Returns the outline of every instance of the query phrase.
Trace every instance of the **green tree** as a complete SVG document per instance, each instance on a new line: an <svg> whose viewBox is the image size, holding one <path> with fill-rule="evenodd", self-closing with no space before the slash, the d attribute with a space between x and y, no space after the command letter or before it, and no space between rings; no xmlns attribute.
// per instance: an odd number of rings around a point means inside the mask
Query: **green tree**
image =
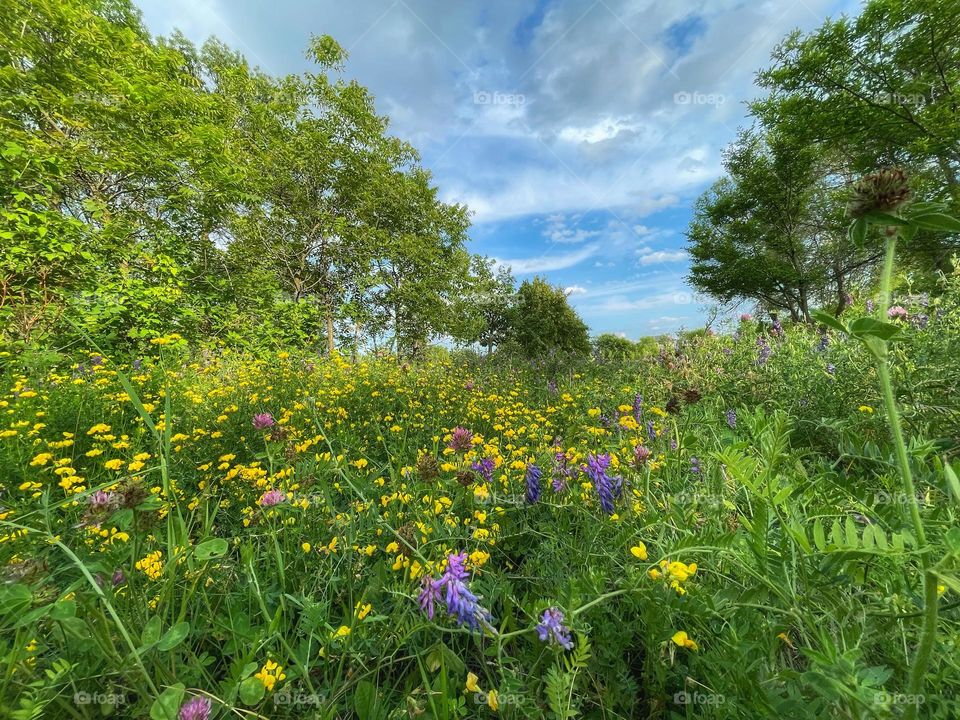
<svg viewBox="0 0 960 720"><path fill-rule="evenodd" d="M38 341L63 328L59 321L64 314L77 319L104 342L142 336L166 327L186 333L202 330L210 305L217 302L213 269L220 260L213 236L240 190L224 108L204 88L189 59L177 46L152 42L133 7L123 0L13 0L0 7L0 131L4 137L0 155L0 235L0 311L7 340Z"/></svg>
<svg viewBox="0 0 960 720"><path fill-rule="evenodd" d="M832 301L842 310L850 282L879 256L878 250L848 248L837 190L830 184L830 166L818 148L799 144L790 136L773 133L746 132L725 152L724 165L728 175L714 184L695 204L694 217L687 231L692 262L688 281L696 288L724 302L752 299L767 310L787 312L793 320L810 321L810 312L816 303Z"/></svg>
<svg viewBox="0 0 960 720"><path fill-rule="evenodd" d="M773 66L759 75L759 83L771 92L750 107L766 127L791 136L801 145L815 145L834 157L843 158L848 177L856 177L884 166L905 167L919 196L950 203L954 211L960 209L960 108L957 95L960 84L960 43L955 39L960 22L960 4L953 0L869 0L858 17L829 20L811 34L793 33L780 44L773 54ZM910 255L949 273L949 259L959 245L957 234L942 236L922 230L911 244Z"/></svg>
<svg viewBox="0 0 960 720"><path fill-rule="evenodd" d="M530 281L524 281L518 289L515 303L509 313L509 338L518 345L524 355L530 358L537 358L553 352L561 352L585 356L591 350L587 327L573 308L569 305L567 296L562 288L550 285L545 279L537 277Z"/></svg>

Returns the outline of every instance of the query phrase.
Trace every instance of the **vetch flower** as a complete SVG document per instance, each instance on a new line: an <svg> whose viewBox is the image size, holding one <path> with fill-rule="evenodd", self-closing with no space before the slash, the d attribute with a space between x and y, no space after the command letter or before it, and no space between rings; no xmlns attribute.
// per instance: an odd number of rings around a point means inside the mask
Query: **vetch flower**
<svg viewBox="0 0 960 720"><path fill-rule="evenodd" d="M432 619L436 602L441 599L441 593L449 616L455 617L458 624L476 631L481 625L489 626L492 618L490 612L480 605L477 596L472 593L466 583L469 574L465 568L467 553L448 554L446 570L438 580L426 577L422 580L422 587L419 597L420 608Z"/></svg>
<svg viewBox="0 0 960 720"><path fill-rule="evenodd" d="M540 640L544 642L556 644L565 649L569 650L573 648L573 641L572 641L569 628L563 625L564 615L562 611L555 607L550 607L544 611L541 620L536 629Z"/></svg>
<svg viewBox="0 0 960 720"><path fill-rule="evenodd" d="M534 462L527 465L525 478L526 484L526 488L525 499L528 504L535 504L540 499L541 489L540 482L542 473L539 467Z"/></svg>
<svg viewBox="0 0 960 720"><path fill-rule="evenodd" d="M599 497L601 506L607 515L613 515L615 511L614 502L620 496L622 488L622 477L611 477L606 473L611 461L610 455L608 454L589 455L587 464L583 470L590 478Z"/></svg>
<svg viewBox="0 0 960 720"><path fill-rule="evenodd" d="M474 461L471 466L472 470L479 474L488 482L492 481L492 477L495 466L494 460L488 457L484 457L477 461Z"/></svg>
<svg viewBox="0 0 960 720"><path fill-rule="evenodd" d="M728 426L732 429L736 428L737 420L737 416L735 410L731 409L728 409L725 414Z"/></svg>

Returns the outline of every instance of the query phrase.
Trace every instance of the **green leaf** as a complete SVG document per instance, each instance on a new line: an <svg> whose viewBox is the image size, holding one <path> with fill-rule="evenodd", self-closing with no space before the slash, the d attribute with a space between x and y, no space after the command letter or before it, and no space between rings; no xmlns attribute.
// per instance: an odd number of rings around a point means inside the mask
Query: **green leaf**
<svg viewBox="0 0 960 720"><path fill-rule="evenodd" d="M880 527L874 524L873 531L874 538L879 549L886 551L889 547L885 531Z"/></svg>
<svg viewBox="0 0 960 720"><path fill-rule="evenodd" d="M144 648L154 646L159 640L161 635L162 625L162 620L159 616L155 615L148 620L143 629L141 636L141 644Z"/></svg>
<svg viewBox="0 0 960 720"><path fill-rule="evenodd" d="M831 314L820 310L816 310L811 313L812 317L817 321L833 329L845 334L849 334L849 331L845 324Z"/></svg>
<svg viewBox="0 0 960 720"><path fill-rule="evenodd" d="M813 532L813 537L815 545L820 552L824 551L827 545L822 521L818 518L814 521Z"/></svg>
<svg viewBox="0 0 960 720"><path fill-rule="evenodd" d="M195 557L202 562L210 559L224 556L228 549L228 544L226 540L221 538L214 538L202 542L197 545L194 551Z"/></svg>
<svg viewBox="0 0 960 720"><path fill-rule="evenodd" d="M944 475L958 504L960 502L960 482L955 471L950 463L944 460L944 470L943 468Z"/></svg>
<svg viewBox="0 0 960 720"><path fill-rule="evenodd" d="M896 325L880 321L874 318L866 317L855 319L850 325L850 333L854 336L860 338L871 337L875 337L886 341L898 334L901 329Z"/></svg>
<svg viewBox="0 0 960 720"><path fill-rule="evenodd" d="M261 701L265 693L265 687L262 681L255 677L248 677L240 683L239 690L239 696L242 702L247 705L255 705Z"/></svg>
<svg viewBox="0 0 960 720"><path fill-rule="evenodd" d="M868 227L867 219L863 217L858 218L851 224L848 232L849 238L854 245L859 248L864 244Z"/></svg>
<svg viewBox="0 0 960 720"><path fill-rule="evenodd" d="M178 713L182 702L185 687L183 683L179 683L169 687L155 700L150 709L150 716L151 720L177 720Z"/></svg>
<svg viewBox="0 0 960 720"><path fill-rule="evenodd" d="M73 617L76 615L77 603L73 600L62 600L53 605L50 612L50 618L56 620L61 620Z"/></svg>
<svg viewBox="0 0 960 720"><path fill-rule="evenodd" d="M911 218L911 221L921 228L934 231L953 232L960 232L960 220L949 215L941 213L929 213L917 215Z"/></svg>
<svg viewBox="0 0 960 720"><path fill-rule="evenodd" d="M844 524L846 544L851 547L857 547L859 544L859 538L856 525L849 515L845 520Z"/></svg>
<svg viewBox="0 0 960 720"><path fill-rule="evenodd" d="M190 628L189 622L181 622L169 629L157 643L158 650L163 651L168 651L179 645L188 635Z"/></svg>
<svg viewBox="0 0 960 720"><path fill-rule="evenodd" d="M867 215L868 223L887 226L895 226L904 227L909 225L909 221L899 217L888 213L878 212L872 212Z"/></svg>
<svg viewBox="0 0 960 720"><path fill-rule="evenodd" d="M354 693L354 708L359 720L371 720L376 717L377 703L378 699L375 687L369 680L365 680L358 683Z"/></svg>
<svg viewBox="0 0 960 720"><path fill-rule="evenodd" d="M18 614L23 612L32 602L32 593L28 586L21 584L5 585L7 584L0 584L0 617L12 619Z"/></svg>

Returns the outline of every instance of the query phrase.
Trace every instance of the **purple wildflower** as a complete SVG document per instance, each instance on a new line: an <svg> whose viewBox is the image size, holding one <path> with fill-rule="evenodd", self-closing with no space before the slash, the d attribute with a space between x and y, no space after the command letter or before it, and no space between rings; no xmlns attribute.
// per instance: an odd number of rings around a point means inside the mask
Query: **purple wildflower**
<svg viewBox="0 0 960 720"><path fill-rule="evenodd" d="M119 503L119 498L116 493L101 490L97 490L88 497L88 509L93 513L105 512L115 508Z"/></svg>
<svg viewBox="0 0 960 720"><path fill-rule="evenodd" d="M117 568L112 577L112 583L114 587L118 586L124 582L126 578L122 568Z"/></svg>
<svg viewBox="0 0 960 720"><path fill-rule="evenodd" d="M634 451L634 465L638 468L644 466L652 453L646 446L638 445Z"/></svg>
<svg viewBox="0 0 960 720"><path fill-rule="evenodd" d="M833 375L835 374L836 368L834 364L830 363L828 363L826 367L826 370L828 374Z"/></svg>
<svg viewBox="0 0 960 720"><path fill-rule="evenodd" d="M769 358L772 352L770 346L762 335L757 337L758 358L755 362L756 365L761 366L765 365Z"/></svg>
<svg viewBox="0 0 960 720"><path fill-rule="evenodd" d="M441 581L425 576L422 579L422 589L419 598L420 609L425 612L430 620L434 619L435 603L441 599Z"/></svg>
<svg viewBox="0 0 960 720"><path fill-rule="evenodd" d="M691 466L690 469L691 474L698 475L701 473L700 461L698 457L694 456L691 456L690 461Z"/></svg>
<svg viewBox="0 0 960 720"><path fill-rule="evenodd" d="M196 696L182 705L179 712L179 720L208 720L211 710L211 701L207 698Z"/></svg>
<svg viewBox="0 0 960 720"><path fill-rule="evenodd" d="M536 627L540 641L557 644L567 650L573 649L573 642L570 635L570 629L563 625L564 615L558 608L552 607L545 610L540 622Z"/></svg>
<svg viewBox="0 0 960 720"><path fill-rule="evenodd" d="M456 618L458 625L465 625L472 630L478 629L481 624L488 625L492 619L489 611L479 605L479 600L469 589L466 583L468 573L464 566L467 557L466 553L448 555L446 569L439 579L424 578L419 600L421 608L432 620L435 603L441 599L441 588L445 591L443 598L449 615Z"/></svg>
<svg viewBox="0 0 960 720"><path fill-rule="evenodd" d="M252 424L255 430L262 431L271 428L275 425L275 421L271 413L268 412L264 413L254 414L252 420Z"/></svg>
<svg viewBox="0 0 960 720"><path fill-rule="evenodd" d="M568 466L568 460L565 453L562 448L556 447L554 455L554 466L552 484L552 489L558 493L564 491L567 487L567 481L575 474L575 469Z"/></svg>
<svg viewBox="0 0 960 720"><path fill-rule="evenodd" d="M555 380L549 380L548 383L548 389L551 394L556 394L558 391L558 386Z"/></svg>
<svg viewBox="0 0 960 720"><path fill-rule="evenodd" d="M531 463L527 465L525 478L526 482L526 489L525 498L527 503L532 505L538 502L541 494L541 489L540 482L542 475L541 469L535 463Z"/></svg>
<svg viewBox="0 0 960 720"><path fill-rule="evenodd" d="M589 455L587 464L583 469L590 478L599 497L601 506L607 515L612 515L615 511L614 501L619 497L622 486L622 478L609 476L607 472L611 461L610 454Z"/></svg>
<svg viewBox="0 0 960 720"><path fill-rule="evenodd" d="M283 491L277 489L273 489L264 493L258 501L262 507L269 507L277 505L285 501L287 497Z"/></svg>
<svg viewBox="0 0 960 720"><path fill-rule="evenodd" d="M736 427L737 421L737 417L736 413L734 409L728 409L725 414L727 423L730 428L733 429Z"/></svg>
<svg viewBox="0 0 960 720"><path fill-rule="evenodd" d="M891 319L899 320L903 320L907 319L908 315L907 310L903 307L899 305L896 305L889 308L887 312L887 317Z"/></svg>
<svg viewBox="0 0 960 720"><path fill-rule="evenodd" d="M493 459L488 457L484 457L479 460L472 463L471 467L473 471L479 474L489 483L492 479L493 472L495 468L495 463Z"/></svg>
<svg viewBox="0 0 960 720"><path fill-rule="evenodd" d="M657 433L655 427L654 420L647 421L646 432L648 440L653 440L657 438Z"/></svg>
<svg viewBox="0 0 960 720"><path fill-rule="evenodd" d="M473 390L474 389L474 385L473 381L467 381L465 385L465 389L469 392Z"/></svg>
<svg viewBox="0 0 960 720"><path fill-rule="evenodd" d="M743 322L748 322L752 320L752 315L749 313L742 313L740 316L740 321Z"/></svg>
<svg viewBox="0 0 960 720"><path fill-rule="evenodd" d="M874 302L871 298L866 301L866 309L868 313L873 313L874 309Z"/></svg>
<svg viewBox="0 0 960 720"><path fill-rule="evenodd" d="M784 332L783 328L778 318L774 318L771 329L771 334L777 337L783 336Z"/></svg>
<svg viewBox="0 0 960 720"><path fill-rule="evenodd" d="M678 446L676 440L672 437L669 442L669 446L671 450L676 450Z"/></svg>
<svg viewBox="0 0 960 720"><path fill-rule="evenodd" d="M140 371L142 367L142 360L138 358L133 361L132 366L132 370L136 371Z"/></svg>
<svg viewBox="0 0 960 720"><path fill-rule="evenodd" d="M643 414L643 396L639 393L635 395L633 403L633 416L636 422L639 424L641 423Z"/></svg>
<svg viewBox="0 0 960 720"><path fill-rule="evenodd" d="M447 447L457 452L464 453L472 447L473 433L467 429L459 426L452 431L450 441Z"/></svg>

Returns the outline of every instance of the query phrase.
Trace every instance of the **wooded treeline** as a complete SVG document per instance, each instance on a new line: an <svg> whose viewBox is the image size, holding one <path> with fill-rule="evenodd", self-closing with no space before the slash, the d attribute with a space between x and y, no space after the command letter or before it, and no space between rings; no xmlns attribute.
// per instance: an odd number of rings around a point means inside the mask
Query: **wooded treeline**
<svg viewBox="0 0 960 720"><path fill-rule="evenodd" d="M748 105L755 122L727 149L724 161L726 174L699 199L688 234L692 264L689 279L693 286L725 303L752 302L764 310L809 322L812 309L825 306L839 314L850 301L850 295L872 279L882 252L878 234L858 247L847 238L849 219L843 214L852 181L881 167L898 166L908 171L915 196L947 204L955 215L960 208L960 114L958 110L960 87L960 4L953 0L868 0L858 17L830 20L810 34L792 33L774 50L771 67L757 75L766 95ZM908 254L901 273L910 275L915 286L933 290L937 271L951 271L951 259L960 246L958 236L919 232L904 251Z"/></svg>

